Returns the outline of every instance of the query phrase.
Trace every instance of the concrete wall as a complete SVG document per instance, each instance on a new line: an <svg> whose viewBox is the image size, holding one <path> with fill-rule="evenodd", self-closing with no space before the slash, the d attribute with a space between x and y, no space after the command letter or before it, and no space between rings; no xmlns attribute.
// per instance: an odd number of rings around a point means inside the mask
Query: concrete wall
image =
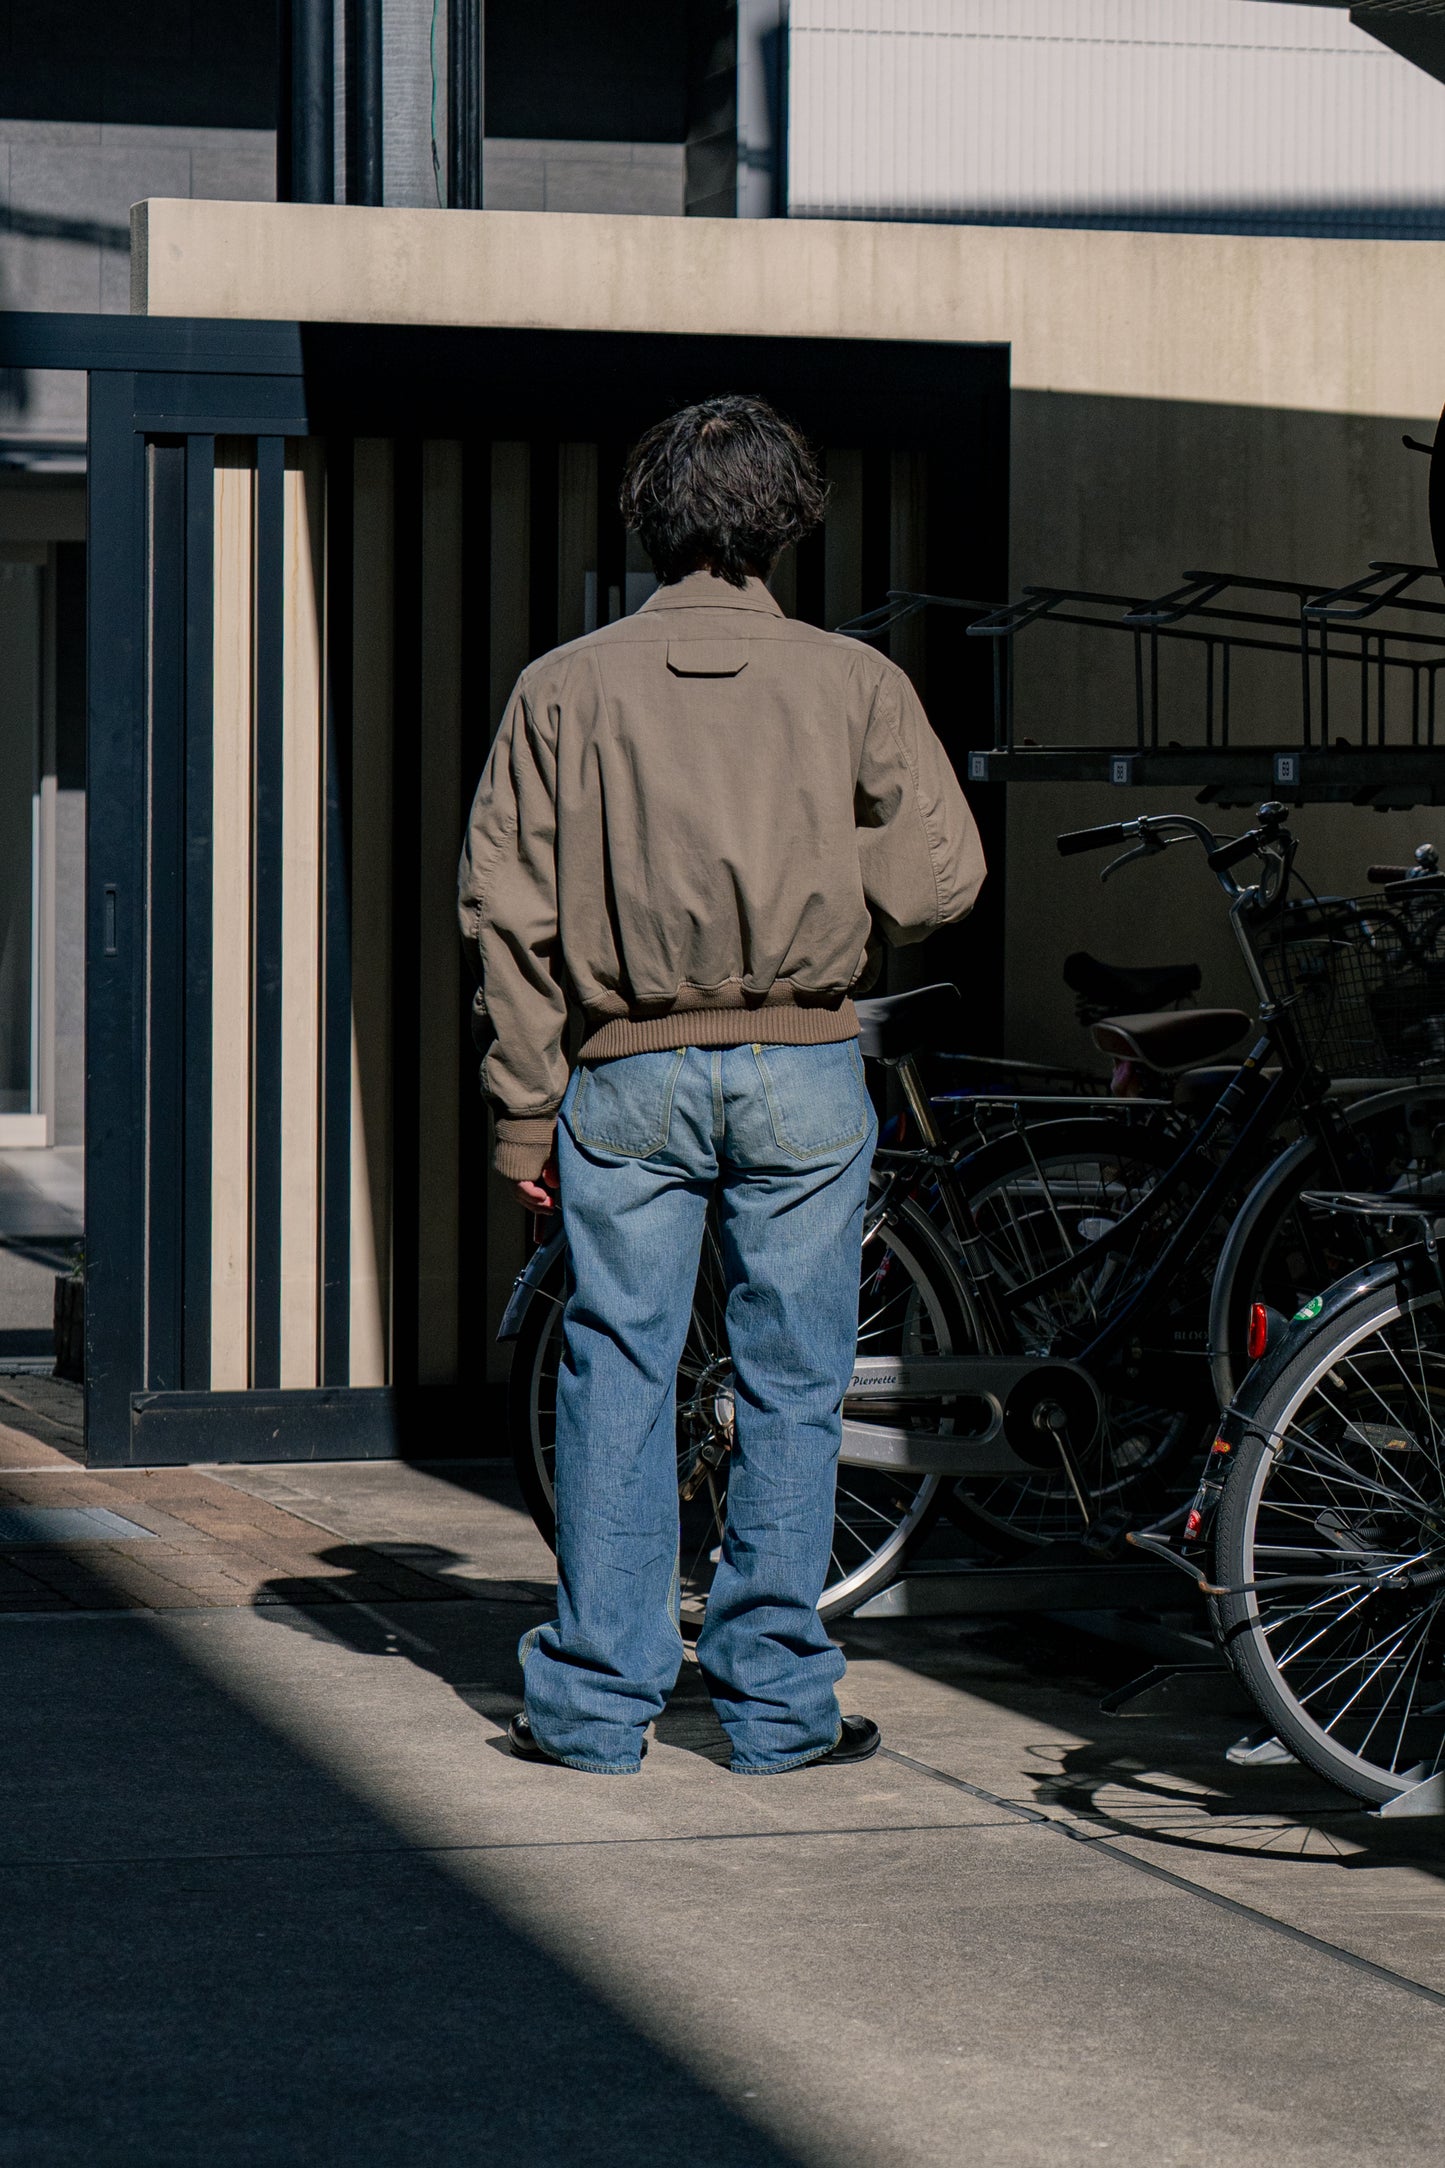
<svg viewBox="0 0 1445 2168"><path fill-rule="evenodd" d="M1428 437L1445 391L1445 245L846 223L406 214L163 202L139 211L136 305L160 313L482 323L1012 341L1012 579L1157 595L1193 566L1325 581L1344 580L1377 556L1428 562L1424 461L1399 445L1403 429ZM1164 805L1157 793L1020 786L1009 803L1009 1041L1019 1053L1059 1056L1081 1049L1058 967L1067 950L1084 945L1124 963L1201 959L1209 998L1232 1000L1242 992L1213 890L1179 855L1101 890L1090 860L1058 861L1051 844L1056 829ZM1132 727L1125 685L1043 628L1021 645L1020 731L1048 739L1105 740ZM1432 828L1429 817L1313 808L1299 815L1304 870L1319 889L1354 887L1368 859L1401 855Z"/></svg>
<svg viewBox="0 0 1445 2168"><path fill-rule="evenodd" d="M165 200L136 205L134 307L141 313L443 324L506 323L563 327L1013 342L1013 382L1027 389L1316 411L1420 416L1437 411L1445 350L1445 244L768 220L539 217L496 211L447 213Z"/></svg>

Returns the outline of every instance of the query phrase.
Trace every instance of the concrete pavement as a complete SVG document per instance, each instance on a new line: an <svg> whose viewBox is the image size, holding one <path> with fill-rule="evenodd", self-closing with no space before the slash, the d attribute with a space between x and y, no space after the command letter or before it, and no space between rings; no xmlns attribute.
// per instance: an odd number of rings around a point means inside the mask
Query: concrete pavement
<svg viewBox="0 0 1445 2168"><path fill-rule="evenodd" d="M1437 2163L1445 2102L1445 1886L1435 1825L1374 1825L1299 1769L1236 1770L1222 1756L1249 1721L1224 1680L1182 1679L1105 1718L1100 1693L1143 1662L1048 1621L882 1621L849 1628L846 1703L880 1719L890 1752L862 1768L733 1780L695 1669L688 1668L639 1779L593 1779L512 1762L499 1731L516 1699L514 1641L542 1611L549 1564L502 1470L357 1465L185 1473L193 1503L161 1533L195 1599L153 1605L118 1544L79 1546L91 1590L115 1575L122 1607L13 1610L0 1620L7 1749L0 1764L8 2002L0 2080L0 2159L35 2168L239 2164L663 2163L915 2168L915 2164L1245 2164ZM58 1457L36 1465L32 1494L55 1482Z"/></svg>

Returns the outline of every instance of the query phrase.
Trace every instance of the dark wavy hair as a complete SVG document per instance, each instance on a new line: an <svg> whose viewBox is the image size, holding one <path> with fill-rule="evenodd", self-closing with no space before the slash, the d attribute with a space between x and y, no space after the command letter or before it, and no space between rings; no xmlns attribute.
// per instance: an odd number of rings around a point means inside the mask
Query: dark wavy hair
<svg viewBox="0 0 1445 2168"><path fill-rule="evenodd" d="M628 528L636 531L663 584L706 566L740 588L750 573L766 577L783 549L809 533L823 518L827 491L816 456L798 431L760 397L727 394L686 407L644 433L628 457L620 493L621 512Z"/></svg>

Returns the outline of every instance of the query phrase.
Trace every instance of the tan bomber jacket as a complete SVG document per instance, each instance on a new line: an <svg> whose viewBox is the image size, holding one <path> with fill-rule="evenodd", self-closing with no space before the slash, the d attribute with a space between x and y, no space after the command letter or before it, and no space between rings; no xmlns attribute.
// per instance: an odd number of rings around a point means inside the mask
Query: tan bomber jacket
<svg viewBox="0 0 1445 2168"><path fill-rule="evenodd" d="M541 657L521 675L476 792L459 872L462 933L480 952L479 1010L495 1032L481 1075L497 1115L497 1169L510 1180L535 1179L547 1159L570 1068L563 1046L570 1008L582 1012L581 1061L686 1045L834 1043L857 1034L851 999L874 922L893 943L914 941L969 912L985 873L977 831L953 771L904 672L864 644L787 619L760 580L741 589L702 571L658 589L638 612Z"/></svg>

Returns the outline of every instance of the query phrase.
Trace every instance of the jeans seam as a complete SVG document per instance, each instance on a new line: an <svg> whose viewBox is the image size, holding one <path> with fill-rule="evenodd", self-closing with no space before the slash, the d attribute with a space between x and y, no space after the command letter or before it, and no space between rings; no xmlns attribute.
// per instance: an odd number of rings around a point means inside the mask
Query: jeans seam
<svg viewBox="0 0 1445 2168"><path fill-rule="evenodd" d="M843 1736L841 1721L834 1737L828 1746L790 1757L780 1761L761 1764L732 1765L729 1773L741 1775L765 1775L785 1772L822 1759L839 1745Z"/></svg>
<svg viewBox="0 0 1445 2168"><path fill-rule="evenodd" d="M639 1773L642 1765L640 1760L635 1763L604 1763L559 1755L554 1758L561 1765L580 1773L606 1775Z"/></svg>

